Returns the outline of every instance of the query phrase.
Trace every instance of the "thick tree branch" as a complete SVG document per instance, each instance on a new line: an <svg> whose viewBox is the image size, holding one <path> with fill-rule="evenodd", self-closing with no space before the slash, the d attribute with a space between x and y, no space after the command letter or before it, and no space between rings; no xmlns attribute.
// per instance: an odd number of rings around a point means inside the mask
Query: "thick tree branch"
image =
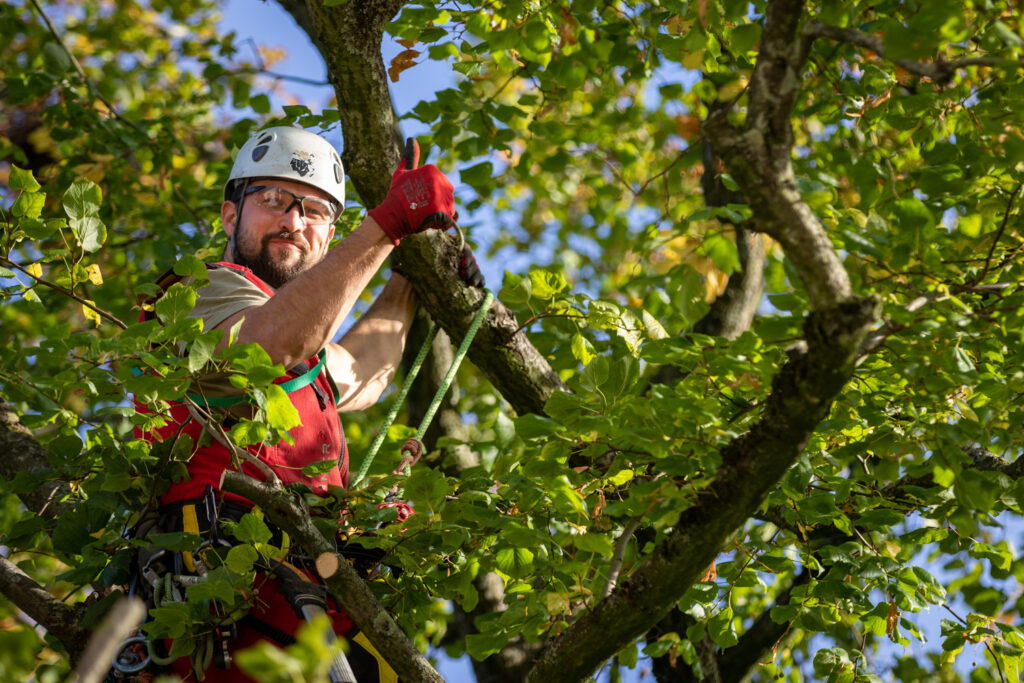
<svg viewBox="0 0 1024 683"><path fill-rule="evenodd" d="M724 542L750 517L797 457L819 422L828 414L831 404L853 372L856 354L864 335L877 318L877 301L853 299L833 308L812 313L805 322L806 352L792 356L775 378L762 417L751 430L722 448L722 463L711 485L700 493L694 505L681 514L678 524L651 556L606 599L549 642L527 680L531 681L578 680L590 674L611 653L616 652L660 621L691 584L699 579Z"/></svg>
<svg viewBox="0 0 1024 683"><path fill-rule="evenodd" d="M88 633L81 628L80 624L83 613L81 606L73 606L66 604L52 595L14 564L5 558L0 557L0 592L18 608L36 622L44 627L67 648L72 659L76 659L86 646Z"/></svg>
<svg viewBox="0 0 1024 683"><path fill-rule="evenodd" d="M565 385L544 358L529 341L525 333L519 330L514 316L496 300L469 350L468 356L519 414L531 412L542 414L545 402L556 390L566 390ZM403 273L407 274L422 305L436 322L448 333L453 343L460 344L483 297L481 291L464 285L455 274L457 270L458 250L454 240L437 231L428 231L405 239L396 253Z"/></svg>
<svg viewBox="0 0 1024 683"><path fill-rule="evenodd" d="M19 494L19 497L28 509L38 516L49 518L56 518L72 510L72 506L64 502L71 494L71 489L66 483L47 477L53 475L53 471L47 459L46 450L20 421L19 417L10 406L0 398L0 475L8 482L13 482L20 472L31 477L38 477L41 481L29 491Z"/></svg>
<svg viewBox="0 0 1024 683"><path fill-rule="evenodd" d="M271 521L295 539L310 556L318 558L325 555L336 560L330 563L333 573L322 577L328 589L337 597L356 624L379 652L387 653L389 663L403 680L444 682L441 677L403 632L352 567L338 554L334 545L320 533L312 523L308 511L293 500L288 493L251 478L239 472L229 470L224 472L221 484L222 490L243 496L258 505Z"/></svg>
<svg viewBox="0 0 1024 683"><path fill-rule="evenodd" d="M147 612L145 603L137 597L120 599L104 619L100 627L90 640L73 674L69 679L70 683L102 683L111 669L111 662L117 653L120 645L145 619Z"/></svg>
<svg viewBox="0 0 1024 683"><path fill-rule="evenodd" d="M960 69L972 66L996 66L1004 63L1008 60L993 58L967 58L946 62L940 54L934 63L926 63L903 59L892 60L893 64L912 74L932 80L940 84L948 83ZM867 49L884 58L887 56L884 40L878 36L854 29L841 28L813 20L807 23L803 35L803 41L806 45L805 50L809 50L809 44L818 38L823 37L834 41L849 43Z"/></svg>
<svg viewBox="0 0 1024 683"><path fill-rule="evenodd" d="M366 0L359 2L347 2L327 8L321 0L309 0L302 9L293 2L282 2L309 36L325 60L329 80L335 88L344 138L343 162L365 206L373 207L383 200L389 186L392 171L397 167L403 146L399 127L393 107L381 50L384 25L393 18L403 4L402 0Z"/></svg>
<svg viewBox="0 0 1024 683"><path fill-rule="evenodd" d="M803 9L803 0L777 0L769 5L761 45L749 87L749 106L744 126L741 130L729 122L725 111L713 112L703 124L704 130L753 209L752 227L771 236L782 244L787 256L796 268L810 297L812 309L829 308L853 296L849 278L825 230L799 194L792 165L793 134L790 121L794 102L800 88L807 47L800 41L798 29Z"/></svg>

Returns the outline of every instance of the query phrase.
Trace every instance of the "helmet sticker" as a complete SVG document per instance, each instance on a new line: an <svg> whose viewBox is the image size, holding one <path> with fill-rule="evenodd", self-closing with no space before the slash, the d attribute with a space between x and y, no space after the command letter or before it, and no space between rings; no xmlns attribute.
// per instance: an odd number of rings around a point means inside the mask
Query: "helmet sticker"
<svg viewBox="0 0 1024 683"><path fill-rule="evenodd" d="M296 151L293 154L290 164L291 168L302 177L315 173L314 163L315 159L315 155L308 152Z"/></svg>

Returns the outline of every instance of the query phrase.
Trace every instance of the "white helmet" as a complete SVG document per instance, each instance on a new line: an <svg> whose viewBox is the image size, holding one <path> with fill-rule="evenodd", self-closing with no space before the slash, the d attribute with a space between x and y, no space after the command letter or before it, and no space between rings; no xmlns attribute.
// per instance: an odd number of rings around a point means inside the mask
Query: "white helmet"
<svg viewBox="0 0 1024 683"><path fill-rule="evenodd" d="M324 192L337 202L340 210L344 206L345 190L344 174L341 160L333 145L320 136L304 129L282 126L257 131L249 138L239 151L224 189L225 200L231 200L237 180L253 178L273 178L301 182L312 186Z"/></svg>

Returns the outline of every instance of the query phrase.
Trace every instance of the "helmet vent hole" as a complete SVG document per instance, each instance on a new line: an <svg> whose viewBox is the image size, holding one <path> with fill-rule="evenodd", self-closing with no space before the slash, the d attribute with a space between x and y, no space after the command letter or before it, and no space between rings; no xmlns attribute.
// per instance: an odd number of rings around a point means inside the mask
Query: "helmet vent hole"
<svg viewBox="0 0 1024 683"><path fill-rule="evenodd" d="M343 183L343 173L340 164L335 163L333 169L334 167L334 175L336 181L339 185Z"/></svg>
<svg viewBox="0 0 1024 683"><path fill-rule="evenodd" d="M274 134L265 134L258 140L257 145L266 145L274 139Z"/></svg>
<svg viewBox="0 0 1024 683"><path fill-rule="evenodd" d="M269 146L265 144L261 144L253 149L252 158L254 162L259 162L266 154L269 149Z"/></svg>

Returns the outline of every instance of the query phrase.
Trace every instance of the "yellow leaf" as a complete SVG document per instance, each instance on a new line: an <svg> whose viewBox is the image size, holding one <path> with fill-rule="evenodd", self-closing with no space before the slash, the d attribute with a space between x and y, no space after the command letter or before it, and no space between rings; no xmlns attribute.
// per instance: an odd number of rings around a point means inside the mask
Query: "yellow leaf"
<svg viewBox="0 0 1024 683"><path fill-rule="evenodd" d="M89 281L96 285L101 285L103 281L102 273L98 264L92 264L85 267Z"/></svg>
<svg viewBox="0 0 1024 683"><path fill-rule="evenodd" d="M704 50L691 51L683 58L681 63L685 68L693 70L701 69L704 61Z"/></svg>
<svg viewBox="0 0 1024 683"><path fill-rule="evenodd" d="M39 279L42 275L42 267L40 263L34 263L25 267L25 272L32 276Z"/></svg>
<svg viewBox="0 0 1024 683"><path fill-rule="evenodd" d="M94 310L83 304L82 307L83 313L88 320L93 321L96 325L100 325L102 321L101 316ZM91 300L89 303L92 304Z"/></svg>

